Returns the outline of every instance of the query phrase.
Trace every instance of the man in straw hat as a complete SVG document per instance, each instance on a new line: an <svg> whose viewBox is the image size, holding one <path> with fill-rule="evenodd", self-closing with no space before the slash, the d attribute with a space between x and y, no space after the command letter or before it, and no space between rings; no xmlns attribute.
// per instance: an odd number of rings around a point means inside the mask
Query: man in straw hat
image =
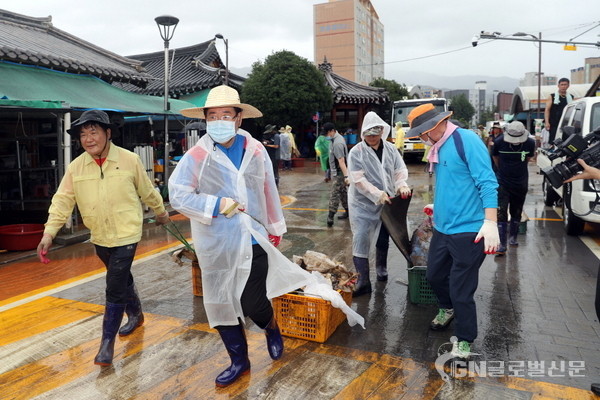
<svg viewBox="0 0 600 400"><path fill-rule="evenodd" d="M106 266L106 300L100 348L94 360L96 365L107 366L112 364L116 334L127 336L144 323L141 305L135 286L131 268L137 245L142 236L143 214L140 199L155 212L157 225L165 224L170 221L161 196L154 188L138 155L115 145L110 141L113 127L107 114L100 110L87 110L71 126L68 133L79 139L85 152L70 163L56 193L53 198L43 236L36 250L41 262L48 263L46 255L58 231L71 216L76 203L84 223L91 233L90 241L95 245L96 254ZM128 317L128 322L120 329L124 312Z"/></svg>
<svg viewBox="0 0 600 400"><path fill-rule="evenodd" d="M243 324L247 315L256 325L265 330L268 350L272 359L279 359L283 352L283 342L269 299L309 284L311 275L289 260L275 248L286 231L286 227L270 160L263 145L240 127L242 119L262 117L262 113L253 106L241 103L238 92L227 86L217 86L209 92L205 106L181 110L186 117L207 119L207 133L180 160L169 181L169 192L172 206L191 220L193 242L201 266L204 294L204 305L210 326L217 329L231 359L231 365L216 377L216 385L223 388L251 370Z"/></svg>
<svg viewBox="0 0 600 400"><path fill-rule="evenodd" d="M455 357L468 358L470 354L470 346L477 336L477 317L474 296L478 283L478 272L486 254L494 254L499 244L497 223L498 185L492 169L489 154L479 137L473 131L459 128L449 120L452 112L439 112L430 104L424 104L415 108L408 116L412 136L418 135L422 141L431 146L428 159L436 175L433 205L427 205L423 211L433 216L433 233L428 256L427 277L437 297L439 305L438 313L430 325L435 330L446 328L452 319L456 318L452 353Z"/></svg>
<svg viewBox="0 0 600 400"><path fill-rule="evenodd" d="M504 134L495 140L492 150L492 156L497 169L497 174L499 186L498 192L499 196L498 225L500 245L496 253L497 257L504 255L507 249L507 230L508 220L507 211L510 211L511 220L509 227L509 245L518 246L517 236L521 219L521 215L528 188L528 162L535 153L535 140L529 137L529 133L521 122L514 121L506 125Z"/></svg>

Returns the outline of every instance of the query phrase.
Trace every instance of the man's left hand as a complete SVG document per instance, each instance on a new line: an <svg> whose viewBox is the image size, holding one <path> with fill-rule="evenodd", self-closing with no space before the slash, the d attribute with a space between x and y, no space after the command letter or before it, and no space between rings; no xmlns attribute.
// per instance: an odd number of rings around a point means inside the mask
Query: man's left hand
<svg viewBox="0 0 600 400"><path fill-rule="evenodd" d="M156 216L156 224L157 226L169 224L171 220L170 219L169 214L166 210L163 214Z"/></svg>
<svg viewBox="0 0 600 400"><path fill-rule="evenodd" d="M484 240L484 252L487 254L495 254L498 248L500 242L498 229L497 222L491 220L485 219L484 222L477 235L474 242L477 243L483 238Z"/></svg>

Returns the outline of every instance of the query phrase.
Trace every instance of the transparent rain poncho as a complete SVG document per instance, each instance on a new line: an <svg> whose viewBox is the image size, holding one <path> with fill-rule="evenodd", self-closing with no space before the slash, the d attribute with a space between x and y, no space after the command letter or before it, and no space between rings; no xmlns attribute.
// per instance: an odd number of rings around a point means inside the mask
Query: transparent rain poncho
<svg viewBox="0 0 600 400"><path fill-rule="evenodd" d="M243 130L238 130L238 134L246 139L245 151L239 171L223 151L215 145L209 135L205 135L181 159L169 180L169 196L172 207L190 219L194 246L202 272L204 304L210 326L237 325L239 319L244 320L240 299L251 269L252 257L252 236L268 255L267 297L271 299L315 282L315 277L291 261L269 242L268 233L279 237L287 231L270 160L264 147ZM239 202L245 211L228 218L220 215L213 219L213 211L218 197L229 197Z"/></svg>
<svg viewBox="0 0 600 400"><path fill-rule="evenodd" d="M361 130L361 138L364 138L364 132L375 126L383 126L382 142L383 148L382 161L379 160L374 150L368 146L364 140L360 142L351 149L348 156L348 164L350 187L348 191L348 199L350 223L353 234L353 255L357 257L368 258L371 245L377 238L381 224L380 216L383 205L377 204L383 190L391 197L396 196L396 191L401 187L407 185L408 171L404 162L394 145L386 141L391 129L375 112L369 112L365 116Z"/></svg>

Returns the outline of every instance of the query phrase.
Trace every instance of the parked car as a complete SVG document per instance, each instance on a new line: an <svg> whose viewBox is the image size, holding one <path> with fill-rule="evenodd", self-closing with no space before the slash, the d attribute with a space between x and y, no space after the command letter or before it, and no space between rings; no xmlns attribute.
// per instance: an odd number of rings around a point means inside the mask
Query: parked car
<svg viewBox="0 0 600 400"><path fill-rule="evenodd" d="M572 183L563 185L558 188L553 187L545 175L542 185L545 206L562 205L564 226L568 235L579 235L584 231L585 222L600 223L600 205L596 204L597 196L597 191L600 191L600 181L594 180L576 180ZM563 140L567 138L565 130L584 137L596 129L600 127L600 97L586 97L574 101L565 107L556 134L556 138ZM548 150L538 149L537 164L541 169L556 165L566 160L564 156L550 161Z"/></svg>

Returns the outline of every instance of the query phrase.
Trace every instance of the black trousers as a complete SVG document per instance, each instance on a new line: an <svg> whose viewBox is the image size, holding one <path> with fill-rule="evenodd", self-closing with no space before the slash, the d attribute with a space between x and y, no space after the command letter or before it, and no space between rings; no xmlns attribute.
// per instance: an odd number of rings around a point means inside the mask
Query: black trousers
<svg viewBox="0 0 600 400"><path fill-rule="evenodd" d="M253 257L251 267L250 275L242 293L241 300L242 309L245 316L249 317L256 325L263 329L269 324L273 316L273 309L271 304L266 295L266 280L269 266L267 254L261 246L257 244L253 246Z"/></svg>
<svg viewBox="0 0 600 400"><path fill-rule="evenodd" d="M378 237L376 243L376 248L385 251L387 251L389 247L389 233L384 224L382 222L380 229Z"/></svg>
<svg viewBox="0 0 600 400"><path fill-rule="evenodd" d="M433 290L437 297L440 308L453 308L455 316L455 334L459 341L473 342L477 336L477 316L474 295L478 285L478 277L479 269L485 258L484 247L484 240L474 243L477 233L473 232L445 235L434 229L428 255L428 260L426 276Z"/></svg>
<svg viewBox="0 0 600 400"><path fill-rule="evenodd" d="M95 245L96 253L107 268L106 281L106 301L115 304L127 304L128 286L133 285L133 277L131 273L131 268L137 247L137 243L115 247L106 247Z"/></svg>
<svg viewBox="0 0 600 400"><path fill-rule="evenodd" d="M511 220L521 222L521 216L528 189L527 186L519 187L508 187L501 184L498 189L498 199L499 205L497 218L499 222L509 222L507 211L510 212Z"/></svg>

